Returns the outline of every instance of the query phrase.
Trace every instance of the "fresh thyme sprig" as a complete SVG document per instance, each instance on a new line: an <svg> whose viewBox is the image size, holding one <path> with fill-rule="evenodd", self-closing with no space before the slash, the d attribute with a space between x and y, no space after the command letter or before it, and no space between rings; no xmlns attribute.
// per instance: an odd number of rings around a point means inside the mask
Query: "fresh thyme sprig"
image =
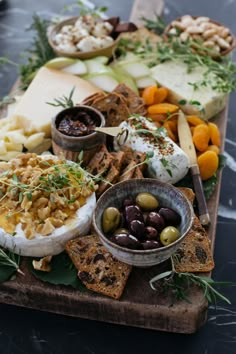
<svg viewBox="0 0 236 354"><path fill-rule="evenodd" d="M75 87L74 86L70 92L68 97L64 95L63 96L59 98L55 98L54 101L55 102L45 102L48 104L55 107L70 108L74 107L75 105L72 99L75 89Z"/></svg>
<svg viewBox="0 0 236 354"><path fill-rule="evenodd" d="M3 108L10 104L14 103L16 100L15 98L7 95L7 96L2 97L0 100L0 108Z"/></svg>
<svg viewBox="0 0 236 354"><path fill-rule="evenodd" d="M181 299L191 303L190 299L188 297L188 293L192 286L197 286L202 290L203 294L203 299L207 299L209 303L216 303L218 299L227 302L225 303L231 304L230 300L227 298L214 288L215 286L220 285L230 285L233 283L227 282L219 282L215 281L209 277L201 276L196 275L192 273L176 272L174 265L174 257L178 257L175 255L171 257L171 265L172 269L170 271L166 271L152 278L149 283L152 289L167 294L171 293L174 297L174 299Z"/></svg>
<svg viewBox="0 0 236 354"><path fill-rule="evenodd" d="M90 15L94 17L103 17L106 12L107 12L108 8L105 6L97 6L91 2L87 0L78 0L73 4L72 4L64 6L63 11L67 11L66 12L74 10L77 8L79 10L79 14L82 16Z"/></svg>

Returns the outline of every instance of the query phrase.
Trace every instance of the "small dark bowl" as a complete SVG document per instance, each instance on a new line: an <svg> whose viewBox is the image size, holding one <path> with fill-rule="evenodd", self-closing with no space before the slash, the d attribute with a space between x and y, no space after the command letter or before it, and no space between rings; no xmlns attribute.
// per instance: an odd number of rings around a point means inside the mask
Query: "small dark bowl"
<svg viewBox="0 0 236 354"><path fill-rule="evenodd" d="M74 107L65 109L58 113L52 120L51 132L52 136L52 143L53 151L55 155L59 156L63 155L67 160L78 161L78 157L81 151L83 151L83 162L86 164L93 156L97 150L97 147L101 144L105 143L106 139L105 133L94 132L84 136L78 136L80 137L66 135L58 130L58 126L60 122L67 114L72 115L77 115L78 112L85 112L89 114L96 123L97 127L105 127L105 119L103 115L97 110L89 106L83 105L79 105Z"/></svg>
<svg viewBox="0 0 236 354"><path fill-rule="evenodd" d="M166 260L174 253L175 253L191 228L194 216L192 205L190 203L180 190L169 184L160 182L155 179L143 178L145 179L134 179L118 183L107 190L98 200L93 216L93 226L107 250L116 258L125 263L140 267L146 267L158 264ZM110 241L104 233L102 227L102 217L104 210L108 207L114 207L120 209L125 198L135 198L139 192L148 192L157 197L161 205L171 208L178 212L181 217L181 223L179 227L181 236L174 242L169 245L155 249L145 250L135 250L122 247Z"/></svg>

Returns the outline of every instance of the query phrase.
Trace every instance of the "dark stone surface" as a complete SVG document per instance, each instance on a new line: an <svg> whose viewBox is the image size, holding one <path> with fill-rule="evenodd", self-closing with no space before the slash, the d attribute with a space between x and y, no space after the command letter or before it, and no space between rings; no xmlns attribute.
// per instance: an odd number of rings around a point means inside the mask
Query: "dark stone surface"
<svg viewBox="0 0 236 354"><path fill-rule="evenodd" d="M108 324L50 314L12 306L0 305L0 354L7 354L42 354L56 354L73 353L86 354L151 353L162 352L170 354L236 354L236 286L229 286L220 290L231 300L232 305L218 304L217 308L210 307L207 323L198 333L191 335L172 334ZM213 275L214 280L235 281L236 267L236 258L235 254L236 242L235 234L236 224L236 181L235 177L236 167L236 138L236 99L236 95L232 93L227 126L227 136L225 144L225 154L228 159L227 165L223 173L215 249L215 261L216 265ZM47 17L58 14L63 5L68 3L64 0L42 0L38 1L28 0L8 0L2 5L0 0L0 56L7 55L14 61L18 63L22 59L19 54L30 46L31 33L24 31L31 23L32 14L36 12ZM197 0L167 0L165 7L165 16L167 20L171 20L180 15L188 13L195 15L206 15L227 25L236 33L236 24L235 20L236 6L236 0ZM17 68L10 66L0 67L0 96L6 95L17 77ZM110 14L120 15L122 19L127 20L132 6L132 0L107 1L95 3L108 5Z"/></svg>

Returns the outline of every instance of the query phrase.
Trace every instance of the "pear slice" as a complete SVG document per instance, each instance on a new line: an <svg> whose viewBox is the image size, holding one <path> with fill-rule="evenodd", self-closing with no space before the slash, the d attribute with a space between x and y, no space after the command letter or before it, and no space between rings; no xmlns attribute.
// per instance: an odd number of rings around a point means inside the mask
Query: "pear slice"
<svg viewBox="0 0 236 354"><path fill-rule="evenodd" d="M46 67L54 69L58 69L59 70L67 66L74 64L76 61L76 59L74 59L66 57L57 57L49 61L45 64Z"/></svg>
<svg viewBox="0 0 236 354"><path fill-rule="evenodd" d="M145 76L149 76L150 75L150 71L147 65L143 63L140 61L130 61L132 62L121 63L123 62L119 63L119 64L124 71L129 74L132 78L137 79Z"/></svg>
<svg viewBox="0 0 236 354"><path fill-rule="evenodd" d="M127 73L122 70L123 69L117 66L115 66L114 65L113 70L120 82L124 83L127 86L131 89L138 94L138 89L136 84L134 80L131 76L127 75Z"/></svg>
<svg viewBox="0 0 236 354"><path fill-rule="evenodd" d="M102 90L108 92L112 92L119 83L119 82L115 75L109 72L103 72L99 73L95 73L87 75L84 78L95 85Z"/></svg>
<svg viewBox="0 0 236 354"><path fill-rule="evenodd" d="M103 58L106 58L104 57L97 57L97 58L86 60L85 59L85 64L87 68L88 74L98 73L106 71L111 69L105 64Z"/></svg>
<svg viewBox="0 0 236 354"><path fill-rule="evenodd" d="M136 84L139 89L142 89L149 86L155 86L157 84L156 80L149 76L144 76L146 77L142 77L135 80Z"/></svg>
<svg viewBox="0 0 236 354"><path fill-rule="evenodd" d="M70 65L63 68L62 67L62 71L76 75L83 75L87 73L87 68L85 64L82 60L76 60L76 62Z"/></svg>

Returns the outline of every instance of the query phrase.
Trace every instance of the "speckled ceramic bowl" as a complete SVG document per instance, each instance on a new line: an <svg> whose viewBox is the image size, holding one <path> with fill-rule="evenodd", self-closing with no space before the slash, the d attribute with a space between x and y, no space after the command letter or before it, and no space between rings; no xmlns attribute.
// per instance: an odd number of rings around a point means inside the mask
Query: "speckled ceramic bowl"
<svg viewBox="0 0 236 354"><path fill-rule="evenodd" d="M139 267L149 267L161 263L170 257L178 248L192 226L194 215L192 207L190 203L180 190L169 184L159 182L155 179L146 179L134 179L118 183L107 190L98 200L93 216L93 226L107 250L115 257L121 261L128 264ZM181 218L181 223L179 227L181 236L173 243L167 246L150 250L135 250L122 247L111 242L103 232L102 227L102 217L104 210L108 207L112 207L121 208L122 202L127 198L135 198L139 192L148 192L157 197L161 205L172 208L180 214Z"/></svg>

